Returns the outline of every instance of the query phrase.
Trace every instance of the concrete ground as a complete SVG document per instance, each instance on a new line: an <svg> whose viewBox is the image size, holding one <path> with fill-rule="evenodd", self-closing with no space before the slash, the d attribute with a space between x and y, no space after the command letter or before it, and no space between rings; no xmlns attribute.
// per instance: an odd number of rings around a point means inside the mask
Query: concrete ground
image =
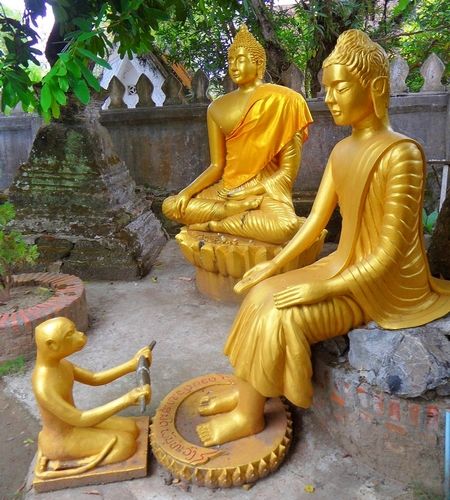
<svg viewBox="0 0 450 500"><path fill-rule="evenodd" d="M152 399L148 412L153 415L160 402L169 391L188 379L207 373L231 371L227 359L221 352L228 330L237 311L237 306L219 304L202 297L196 290L192 267L185 262L172 239L166 246L149 276L138 282L91 282L86 284L91 323L88 333L88 343L83 351L73 356L73 362L92 370L102 370L128 359L141 347L153 340L157 340L152 368ZM77 488L38 495L30 487L31 473L22 494L28 499L59 500L78 500L98 497L110 500L119 499L253 499L266 500L275 498L329 500L363 499L367 500L414 499L413 492L407 486L382 477L347 454L334 443L328 433L317 425L310 412L296 411L295 416L294 441L287 459L278 471L257 483L249 491L239 488L224 490L210 490L171 481L170 475L151 457L148 477L142 479L110 484ZM135 385L135 377L131 374L107 386L94 388L76 385L75 398L79 407L85 409L102 404L127 392ZM31 389L31 364L24 374L5 377L6 397L19 402L20 410L32 420L38 415ZM8 471L0 470L1 484L9 481ZM7 442L1 442L2 454L12 454ZM137 415L137 408L122 412L126 415ZM315 490L309 494L304 488L311 484ZM34 440L27 452L35 445L36 435L30 436L26 435Z"/></svg>

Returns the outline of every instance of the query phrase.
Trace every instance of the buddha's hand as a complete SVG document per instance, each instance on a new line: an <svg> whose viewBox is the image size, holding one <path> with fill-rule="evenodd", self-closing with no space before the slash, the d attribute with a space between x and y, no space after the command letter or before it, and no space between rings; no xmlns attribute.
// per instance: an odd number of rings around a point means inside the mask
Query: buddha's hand
<svg viewBox="0 0 450 500"><path fill-rule="evenodd" d="M130 405L139 405L141 400L141 396L145 398L145 403L149 405L151 398L151 388L149 384L147 384L133 389L126 395Z"/></svg>
<svg viewBox="0 0 450 500"><path fill-rule="evenodd" d="M246 291L258 283L265 279L272 276L276 273L278 269L276 265L273 261L268 261L258 264L246 272L241 280L235 285L234 290L236 293L240 294Z"/></svg>
<svg viewBox="0 0 450 500"><path fill-rule="evenodd" d="M228 199L235 200L239 201L245 199L250 194L244 189L236 189L227 192L226 197Z"/></svg>
<svg viewBox="0 0 450 500"><path fill-rule="evenodd" d="M133 357L134 369L135 370L137 369L140 358L143 356L148 359L149 366L151 365L152 361L152 352L149 346L140 349Z"/></svg>
<svg viewBox="0 0 450 500"><path fill-rule="evenodd" d="M274 294L274 302L277 309L280 309L297 305L303 305L312 304L328 298L330 294L330 290L326 281L316 281L314 282L304 283L289 287L282 291Z"/></svg>
<svg viewBox="0 0 450 500"><path fill-rule="evenodd" d="M244 188L238 188L228 191L226 195L228 199L239 200L244 200L250 196L261 195L265 193L265 189L263 185L259 182L251 186Z"/></svg>
<svg viewBox="0 0 450 500"><path fill-rule="evenodd" d="M188 204L192 196L189 193L182 191L176 196L174 207L175 217L180 218L184 216Z"/></svg>

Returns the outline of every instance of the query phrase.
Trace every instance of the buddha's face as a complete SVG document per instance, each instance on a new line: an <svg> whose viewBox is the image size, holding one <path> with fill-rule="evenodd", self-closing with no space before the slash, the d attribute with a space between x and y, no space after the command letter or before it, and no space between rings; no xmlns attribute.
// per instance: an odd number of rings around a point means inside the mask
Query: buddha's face
<svg viewBox="0 0 450 500"><path fill-rule="evenodd" d="M326 94L325 101L333 117L334 121L338 125L349 125L356 126L369 116L374 113L374 109L370 89L370 85L363 87L358 78L351 73L345 65L333 64L324 68L323 73L322 82L326 89Z"/></svg>
<svg viewBox="0 0 450 500"><path fill-rule="evenodd" d="M239 47L230 53L228 58L229 70L229 74L234 83L235 83L239 86L251 83L257 79L258 73L258 64L254 62L250 53L245 47Z"/></svg>

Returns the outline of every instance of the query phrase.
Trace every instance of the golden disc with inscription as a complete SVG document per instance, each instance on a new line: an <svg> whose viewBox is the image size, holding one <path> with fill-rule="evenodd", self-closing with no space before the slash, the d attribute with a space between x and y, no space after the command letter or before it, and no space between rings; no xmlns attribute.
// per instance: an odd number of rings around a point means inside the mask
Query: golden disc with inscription
<svg viewBox="0 0 450 500"><path fill-rule="evenodd" d="M218 374L209 374L191 380L179 386L168 394L157 410L151 426L150 440L153 452L158 461L176 477L199 485L213 488L236 486L257 481L277 469L285 456L290 444L292 432L292 424L290 412L279 398L268 399L265 408L265 429L260 433L217 446L207 448L202 445L196 431L197 425L206 422L215 416L200 416L198 412L199 404L202 397L220 394L236 383L234 375Z"/></svg>

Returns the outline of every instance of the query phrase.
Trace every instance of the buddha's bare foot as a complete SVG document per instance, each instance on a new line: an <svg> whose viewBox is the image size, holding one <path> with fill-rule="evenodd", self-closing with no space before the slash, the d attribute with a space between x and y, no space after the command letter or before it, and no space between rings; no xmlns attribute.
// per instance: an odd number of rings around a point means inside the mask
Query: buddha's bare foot
<svg viewBox="0 0 450 500"><path fill-rule="evenodd" d="M258 208L262 201L263 196L251 196L243 200L238 201L230 200L225 203L225 212L226 216L229 216L244 212L249 210L253 210Z"/></svg>
<svg viewBox="0 0 450 500"><path fill-rule="evenodd" d="M223 393L215 395L213 394L205 396L200 400L199 406L198 410L200 415L205 416L214 415L218 413L229 412L235 408L238 402L239 392L234 388Z"/></svg>
<svg viewBox="0 0 450 500"><path fill-rule="evenodd" d="M189 230L200 231L210 231L209 224L207 221L206 223L202 223L192 224L188 226L189 228Z"/></svg>
<svg viewBox="0 0 450 500"><path fill-rule="evenodd" d="M244 412L241 408L237 407L232 411L214 418L207 423L198 425L196 429L198 435L204 446L214 446L245 437L258 433L264 429L264 420L263 413L250 411Z"/></svg>
<svg viewBox="0 0 450 500"><path fill-rule="evenodd" d="M192 230L196 231L215 232L221 232L222 230L222 225L221 221L208 221L210 222L193 224L189 225L189 229Z"/></svg>

